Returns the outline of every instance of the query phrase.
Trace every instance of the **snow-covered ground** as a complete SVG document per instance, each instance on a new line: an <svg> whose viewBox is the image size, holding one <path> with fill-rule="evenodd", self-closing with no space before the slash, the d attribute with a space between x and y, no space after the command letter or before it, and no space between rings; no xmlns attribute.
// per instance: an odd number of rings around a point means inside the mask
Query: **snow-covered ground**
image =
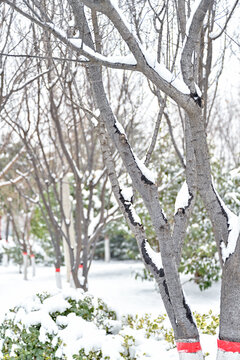
<svg viewBox="0 0 240 360"><path fill-rule="evenodd" d="M154 289L154 283L134 279L134 272L140 270L144 267L141 262L115 262L106 263L97 261L93 263L89 279L89 292L101 298L120 315L127 314L139 314L150 313L155 316L165 312L160 296ZM22 274L18 274L18 268L13 266L4 267L0 265L0 320L6 311L25 298L41 291L53 291L55 287L55 275L54 268L44 267L38 267L36 277L32 279L31 272L29 268L29 280L24 282ZM183 277L184 289L188 301L193 311L195 310L201 313L207 313L211 308L215 313L219 313L219 304L220 288L219 284L215 284L208 290L201 292L195 284L188 282ZM214 360L216 349L216 337L204 335L201 340L204 352L210 352L211 355L207 357L207 360ZM177 359L177 352L173 350L164 354L164 360ZM66 290L69 286L65 281L65 268L61 270L63 286Z"/></svg>

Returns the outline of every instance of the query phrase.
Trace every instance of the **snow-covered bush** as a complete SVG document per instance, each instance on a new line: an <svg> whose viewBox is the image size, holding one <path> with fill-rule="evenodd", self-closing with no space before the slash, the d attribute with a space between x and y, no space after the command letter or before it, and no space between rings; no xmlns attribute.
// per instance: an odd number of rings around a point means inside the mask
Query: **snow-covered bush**
<svg viewBox="0 0 240 360"><path fill-rule="evenodd" d="M156 360L162 352L171 351L175 348L173 333L166 315L160 315L156 318L148 314L141 317L128 315L118 320L115 312L107 307L102 300L80 290L68 289L70 290L52 294L46 293L38 294L27 300L7 313L3 322L0 326L0 358L6 360L34 360L124 360L149 359ZM195 314L196 320L203 334L215 335L218 324L218 318L211 313L202 315Z"/></svg>
<svg viewBox="0 0 240 360"><path fill-rule="evenodd" d="M71 359L73 354L77 354L84 351L88 353L99 348L99 341L109 333L112 322L117 324L115 312L109 309L103 301L79 290L71 290L52 295L45 293L34 296L8 312L3 322L0 327L0 358L9 359L21 359L28 360L37 359L56 360ZM76 355L75 359L79 359Z"/></svg>

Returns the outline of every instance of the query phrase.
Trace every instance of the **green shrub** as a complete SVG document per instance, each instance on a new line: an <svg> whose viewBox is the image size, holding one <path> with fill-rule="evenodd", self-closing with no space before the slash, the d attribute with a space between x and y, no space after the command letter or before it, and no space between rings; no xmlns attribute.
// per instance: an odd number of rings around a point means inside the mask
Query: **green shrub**
<svg viewBox="0 0 240 360"><path fill-rule="evenodd" d="M108 308L106 304L100 299L78 291L74 297L69 294L59 294L54 296L46 293L37 294L32 300L30 312L27 310L28 305L22 305L10 310L0 327L0 350L4 359L41 360L60 360L67 359L66 355L57 356L57 350L64 346L63 340L60 338L58 330L62 330L67 327L59 322L59 319L66 319L69 314L73 314L89 322L94 322L100 328L108 332L108 324L106 320L116 320L116 313ZM63 301L58 310L58 304L49 307L49 313L44 315L49 316L48 321L52 321L53 328L50 327L50 332L46 331L44 335L41 332L44 325L40 318L36 321L34 317L43 307L47 305L48 300L54 299L56 296L56 302ZM101 354L96 356L94 352L92 356L88 354L88 359L102 359ZM81 350L75 359L84 359L84 352ZM33 318L28 325L28 319L29 315ZM25 315L25 321L23 320ZM55 311L54 306L57 310Z"/></svg>
<svg viewBox="0 0 240 360"><path fill-rule="evenodd" d="M165 314L154 317L149 314L142 316L134 315L128 315L117 321L116 313L112 310L100 299L83 292L71 289L67 292L60 292L54 295L47 293L38 294L29 300L9 311L0 327L0 358L4 360L72 360L141 360L154 357L155 349L161 348L165 351L175 348L173 331ZM215 335L219 324L219 317L210 312L206 314L194 313L200 333Z"/></svg>

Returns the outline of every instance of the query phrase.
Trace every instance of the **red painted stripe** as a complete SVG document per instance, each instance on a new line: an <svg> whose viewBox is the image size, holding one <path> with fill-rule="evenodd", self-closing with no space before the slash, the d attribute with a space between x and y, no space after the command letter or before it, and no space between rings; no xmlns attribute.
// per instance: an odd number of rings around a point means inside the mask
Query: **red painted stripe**
<svg viewBox="0 0 240 360"><path fill-rule="evenodd" d="M24 252L21 254L26 255L27 255L27 252Z"/></svg>
<svg viewBox="0 0 240 360"><path fill-rule="evenodd" d="M30 257L32 257L32 258L36 256L33 254L31 254Z"/></svg>
<svg viewBox="0 0 240 360"><path fill-rule="evenodd" d="M233 352L240 353L240 342L233 342L221 340L218 339L217 342L219 350L220 349L227 352Z"/></svg>
<svg viewBox="0 0 240 360"><path fill-rule="evenodd" d="M192 342L186 343L182 342L178 342L177 344L177 348L178 352L193 353L195 353L201 350L201 347L200 342Z"/></svg>
<svg viewBox="0 0 240 360"><path fill-rule="evenodd" d="M56 268L55 270L56 272L60 272L60 268Z"/></svg>
<svg viewBox="0 0 240 360"><path fill-rule="evenodd" d="M79 268L83 268L83 264L81 264L80 263Z"/></svg>

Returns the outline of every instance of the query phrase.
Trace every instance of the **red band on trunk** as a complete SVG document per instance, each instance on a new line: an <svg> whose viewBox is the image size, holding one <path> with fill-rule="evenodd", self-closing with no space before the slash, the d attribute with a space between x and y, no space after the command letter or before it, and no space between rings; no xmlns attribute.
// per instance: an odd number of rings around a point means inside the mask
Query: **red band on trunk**
<svg viewBox="0 0 240 360"><path fill-rule="evenodd" d="M186 343L182 342L178 342L177 344L177 348L178 352L191 353L195 353L201 350L201 347L200 342Z"/></svg>
<svg viewBox="0 0 240 360"><path fill-rule="evenodd" d="M240 353L240 342L233 342L221 340L217 339L218 349L220 349L227 352L233 352Z"/></svg>
<svg viewBox="0 0 240 360"><path fill-rule="evenodd" d="M33 254L30 255L32 258L36 256Z"/></svg>
<svg viewBox="0 0 240 360"><path fill-rule="evenodd" d="M81 264L80 263L79 268L83 268L83 265Z"/></svg>
<svg viewBox="0 0 240 360"><path fill-rule="evenodd" d="M60 272L60 268L56 268L55 270L56 272Z"/></svg>
<svg viewBox="0 0 240 360"><path fill-rule="evenodd" d="M26 255L27 255L27 252L24 252L21 254Z"/></svg>

